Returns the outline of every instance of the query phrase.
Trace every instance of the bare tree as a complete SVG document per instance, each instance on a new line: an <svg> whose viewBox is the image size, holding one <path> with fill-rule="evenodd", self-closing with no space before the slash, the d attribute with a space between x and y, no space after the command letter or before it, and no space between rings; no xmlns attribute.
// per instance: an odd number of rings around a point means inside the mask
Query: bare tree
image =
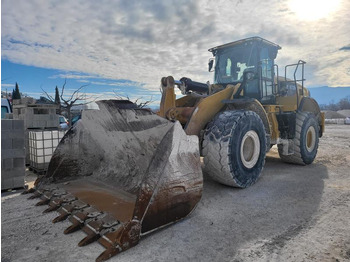
<svg viewBox="0 0 350 262"><path fill-rule="evenodd" d="M68 119L69 123L69 127L71 127L72 123L72 117L71 110L73 106L80 106L88 104L94 102L97 98L92 99L93 98L92 96L88 96L88 97L81 93L80 92L84 87L88 86L88 84L80 86L79 88L75 90L72 94L67 96L69 98L65 98L64 92L67 81L66 82L66 78L65 81L61 89L60 95L61 105L61 109L62 109L67 112ZM53 97L49 94L43 89L42 90L50 101L54 103L55 103L55 98Z"/></svg>
<svg viewBox="0 0 350 262"><path fill-rule="evenodd" d="M124 100L128 100L132 102L139 108L145 108L145 107L153 102L153 97L151 96L149 100L144 101L143 98L143 97L138 98L134 101L131 100L127 94L125 97L124 97L120 95L115 91L113 91L115 94L118 100L119 99Z"/></svg>

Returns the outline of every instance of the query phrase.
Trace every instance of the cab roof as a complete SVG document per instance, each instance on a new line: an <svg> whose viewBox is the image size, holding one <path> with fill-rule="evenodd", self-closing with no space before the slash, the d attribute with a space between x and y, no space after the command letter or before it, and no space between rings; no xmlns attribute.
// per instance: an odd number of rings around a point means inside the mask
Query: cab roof
<svg viewBox="0 0 350 262"><path fill-rule="evenodd" d="M208 51L213 52L214 52L219 49L223 49L224 48L233 46L240 45L246 42L249 42L254 41L263 43L270 46L275 47L278 51L282 47L274 43L260 37L254 36L256 37L253 37L247 38L232 42L221 45L208 49Z"/></svg>

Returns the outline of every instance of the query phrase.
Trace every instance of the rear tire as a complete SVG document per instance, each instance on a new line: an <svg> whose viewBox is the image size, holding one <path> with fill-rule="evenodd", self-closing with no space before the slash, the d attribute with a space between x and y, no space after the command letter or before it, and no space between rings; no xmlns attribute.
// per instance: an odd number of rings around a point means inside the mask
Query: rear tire
<svg viewBox="0 0 350 262"><path fill-rule="evenodd" d="M256 113L249 111L238 110L236 111L225 111L220 113L209 123L205 132L202 147L202 151L205 165L204 170L207 173L215 180L223 184L236 187L245 188L255 183L259 177L264 166L266 153L266 138L265 129L262 121Z"/></svg>
<svg viewBox="0 0 350 262"><path fill-rule="evenodd" d="M296 126L295 137L293 141L293 146L294 154L290 155L283 155L283 145L281 144L278 145L278 150L280 157L284 162L297 164L304 165L311 164L314 160L316 156L318 148L319 138L319 127L317 121L315 117L312 113L306 112L298 112L296 115Z"/></svg>

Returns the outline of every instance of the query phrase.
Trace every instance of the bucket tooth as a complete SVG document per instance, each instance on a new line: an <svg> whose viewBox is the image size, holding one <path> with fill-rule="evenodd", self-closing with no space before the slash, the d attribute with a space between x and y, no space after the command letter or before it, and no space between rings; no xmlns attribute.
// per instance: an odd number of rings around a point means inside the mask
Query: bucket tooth
<svg viewBox="0 0 350 262"><path fill-rule="evenodd" d="M64 232L66 234L68 234L76 231L82 228L83 227L85 222L97 217L101 215L103 213L94 208L89 206L89 207L83 209L79 211L74 212L70 217L69 219L72 224L72 225L67 228Z"/></svg>
<svg viewBox="0 0 350 262"><path fill-rule="evenodd" d="M54 211L61 207L61 205L68 203L69 203L76 200L76 197L70 194L66 194L60 197L54 197L49 203L49 208L48 208L42 212L45 213L46 213Z"/></svg>
<svg viewBox="0 0 350 262"><path fill-rule="evenodd" d="M101 220L95 219L97 220L93 220L86 224L82 229L87 235L87 236L78 243L78 246L84 246L93 242L99 239L100 237L100 230L101 232L103 222Z"/></svg>
<svg viewBox="0 0 350 262"><path fill-rule="evenodd" d="M88 206L87 204L79 200L76 200L66 205L62 205L60 209L57 211L61 214L59 216L52 220L54 221L51 222L56 223L62 221L68 218L69 214L70 216L74 210L78 210L84 208Z"/></svg>
<svg viewBox="0 0 350 262"><path fill-rule="evenodd" d="M48 193L52 194L50 193L58 188L54 188L46 187L47 188L38 189L34 191L33 195L28 198L29 199L34 199L40 197L46 193Z"/></svg>
<svg viewBox="0 0 350 262"><path fill-rule="evenodd" d="M107 249L95 260L99 262L107 260L113 256L134 246L139 242L141 230L141 223L137 220L132 220L124 224L120 224L116 226L109 229L98 241L102 245Z"/></svg>
<svg viewBox="0 0 350 262"><path fill-rule="evenodd" d="M62 221L66 219L67 219L67 218L69 215L69 213L63 213L61 214L52 220L53 223L61 222Z"/></svg>
<svg viewBox="0 0 350 262"><path fill-rule="evenodd" d="M44 199L43 199L37 203L36 202L35 206L39 206L48 204L50 201L51 200L46 198Z"/></svg>
<svg viewBox="0 0 350 262"><path fill-rule="evenodd" d="M89 235L79 242L78 246L83 246L93 242L99 239L103 233L104 232L110 228L120 224L120 222L113 217L107 214L104 215L104 216L98 219L95 219L86 224L82 229L84 232L88 234Z"/></svg>
<svg viewBox="0 0 350 262"><path fill-rule="evenodd" d="M50 207L46 209L42 212L44 213L48 213L56 210L61 206L53 204L51 206L51 202L50 201L49 206Z"/></svg>
<svg viewBox="0 0 350 262"><path fill-rule="evenodd" d="M122 251L121 247L117 246L115 247L111 247L107 249L103 252L96 258L96 262L101 262L105 261L114 256L118 254Z"/></svg>
<svg viewBox="0 0 350 262"><path fill-rule="evenodd" d="M39 198L42 194L41 192L37 191L36 191L33 193L34 194L29 197L28 196L28 200L35 199L35 198Z"/></svg>
<svg viewBox="0 0 350 262"><path fill-rule="evenodd" d="M100 235L95 233L90 233L90 234L81 240L78 244L78 246L82 247L83 246L87 245L99 239L100 237Z"/></svg>
<svg viewBox="0 0 350 262"><path fill-rule="evenodd" d="M83 224L77 221L75 222L70 226L64 230L64 234L69 234L79 230L79 228L80 230Z"/></svg>

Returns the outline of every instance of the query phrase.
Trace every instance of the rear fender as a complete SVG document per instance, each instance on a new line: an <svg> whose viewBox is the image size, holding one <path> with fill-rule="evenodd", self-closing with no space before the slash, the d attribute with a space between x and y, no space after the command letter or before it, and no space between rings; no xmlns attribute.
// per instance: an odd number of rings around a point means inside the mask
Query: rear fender
<svg viewBox="0 0 350 262"><path fill-rule="evenodd" d="M322 137L323 134L325 129L325 124L324 115L321 111L319 106L316 100L310 97L303 97L299 105L298 110L304 112L310 112L314 114L319 124L320 128L320 132L319 137Z"/></svg>

